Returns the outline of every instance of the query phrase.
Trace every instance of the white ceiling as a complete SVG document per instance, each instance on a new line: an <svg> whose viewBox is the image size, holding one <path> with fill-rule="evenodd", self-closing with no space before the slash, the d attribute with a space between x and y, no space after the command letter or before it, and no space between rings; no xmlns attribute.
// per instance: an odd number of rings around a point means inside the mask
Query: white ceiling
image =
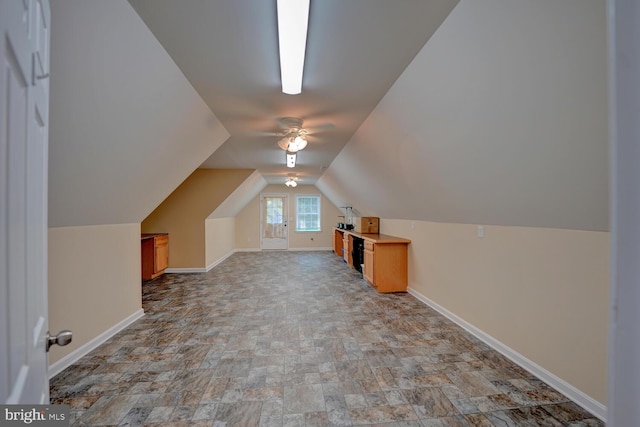
<svg viewBox="0 0 640 427"><path fill-rule="evenodd" d="M277 37L276 0L130 0L130 3L231 136L201 167L210 168L248 168L258 170L268 183L282 183L286 175L295 174L302 184L313 184L319 178L391 86L459 1L455 0L406 0L400 1L378 0L311 0L303 89L301 95L286 95L281 92ZM303 119L305 128L315 129L305 150L299 153L297 166L293 170L286 168L284 152L278 148L275 133L281 130L278 120L284 117L298 117Z"/></svg>

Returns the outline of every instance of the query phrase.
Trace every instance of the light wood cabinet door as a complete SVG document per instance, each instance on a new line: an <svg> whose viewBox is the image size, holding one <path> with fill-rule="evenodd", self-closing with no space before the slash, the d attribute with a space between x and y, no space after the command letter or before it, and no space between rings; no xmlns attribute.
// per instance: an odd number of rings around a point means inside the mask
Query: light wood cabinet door
<svg viewBox="0 0 640 427"><path fill-rule="evenodd" d="M407 244L375 244L375 253L373 265L374 273L374 279L373 286L380 292L407 292L408 271Z"/></svg>
<svg viewBox="0 0 640 427"><path fill-rule="evenodd" d="M343 233L342 233L337 230L334 231L333 247L334 251L338 256L342 256L343 240L344 240Z"/></svg>
<svg viewBox="0 0 640 427"><path fill-rule="evenodd" d="M350 253L351 249L349 244L349 240L347 236L345 234L345 238L343 240L343 258L346 263L350 265Z"/></svg>
<svg viewBox="0 0 640 427"><path fill-rule="evenodd" d="M168 267L168 238L165 236L160 236L155 239L155 263L154 274L162 271Z"/></svg>
<svg viewBox="0 0 640 427"><path fill-rule="evenodd" d="M365 247L364 254L364 266L363 275L370 284L375 287L374 276L374 255L375 257L374 251Z"/></svg>
<svg viewBox="0 0 640 427"><path fill-rule="evenodd" d="M161 275L168 266L168 235L164 234L143 234L141 242L142 280L148 280L153 279Z"/></svg>

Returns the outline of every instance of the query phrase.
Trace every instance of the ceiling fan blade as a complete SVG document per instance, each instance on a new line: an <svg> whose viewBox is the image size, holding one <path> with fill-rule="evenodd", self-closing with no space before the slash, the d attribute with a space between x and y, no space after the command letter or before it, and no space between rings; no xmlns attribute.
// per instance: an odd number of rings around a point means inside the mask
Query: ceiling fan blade
<svg viewBox="0 0 640 427"><path fill-rule="evenodd" d="M295 129L301 129L303 126L303 119L295 117L281 117L276 120L280 128L284 130Z"/></svg>
<svg viewBox="0 0 640 427"><path fill-rule="evenodd" d="M245 135L251 137L276 137L281 135L280 133L274 132L268 132L254 131L250 131L245 134Z"/></svg>
<svg viewBox="0 0 640 427"><path fill-rule="evenodd" d="M332 123L326 123L318 125L309 127L304 127L308 134L310 134L317 133L332 130L336 128L336 126Z"/></svg>

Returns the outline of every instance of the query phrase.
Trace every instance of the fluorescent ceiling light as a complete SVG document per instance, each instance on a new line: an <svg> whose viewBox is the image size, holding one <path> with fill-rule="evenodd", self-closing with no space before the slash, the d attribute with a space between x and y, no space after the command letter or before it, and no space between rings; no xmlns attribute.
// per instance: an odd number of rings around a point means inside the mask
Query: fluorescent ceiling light
<svg viewBox="0 0 640 427"><path fill-rule="evenodd" d="M296 153L286 153L286 163L287 167L291 168L295 167L296 161Z"/></svg>
<svg viewBox="0 0 640 427"><path fill-rule="evenodd" d="M280 61L282 88L283 93L294 95L301 93L308 23L309 9L310 0L277 0L277 7Z"/></svg>

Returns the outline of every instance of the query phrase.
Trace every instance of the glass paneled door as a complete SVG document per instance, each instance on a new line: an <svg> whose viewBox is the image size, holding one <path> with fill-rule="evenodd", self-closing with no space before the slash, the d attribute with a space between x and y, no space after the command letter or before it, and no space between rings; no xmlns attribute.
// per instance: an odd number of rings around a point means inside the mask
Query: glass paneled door
<svg viewBox="0 0 640 427"><path fill-rule="evenodd" d="M261 210L261 245L262 249L269 249L284 250L288 249L287 208L288 204L287 195L266 195L262 197Z"/></svg>

